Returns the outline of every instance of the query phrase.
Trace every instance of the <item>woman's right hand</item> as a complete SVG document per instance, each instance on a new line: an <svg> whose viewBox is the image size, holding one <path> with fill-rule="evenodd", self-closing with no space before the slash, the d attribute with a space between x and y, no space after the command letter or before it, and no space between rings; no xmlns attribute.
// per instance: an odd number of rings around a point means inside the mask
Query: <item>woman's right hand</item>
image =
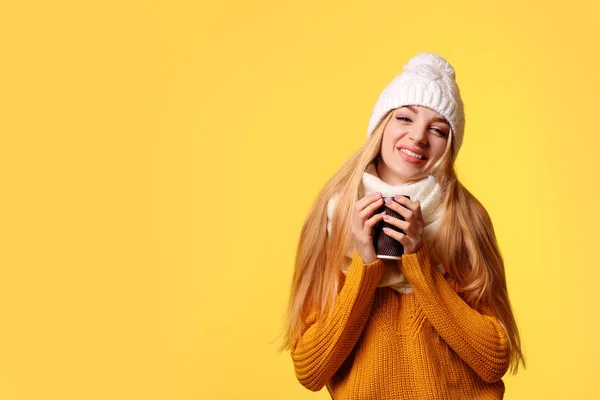
<svg viewBox="0 0 600 400"><path fill-rule="evenodd" d="M375 211L383 205L383 200L380 192L365 195L364 197L355 202L353 209L353 214L351 220L351 230L356 250L366 265L377 260L375 249L373 243L373 229L376 224L384 218L382 213L376 214Z"/></svg>

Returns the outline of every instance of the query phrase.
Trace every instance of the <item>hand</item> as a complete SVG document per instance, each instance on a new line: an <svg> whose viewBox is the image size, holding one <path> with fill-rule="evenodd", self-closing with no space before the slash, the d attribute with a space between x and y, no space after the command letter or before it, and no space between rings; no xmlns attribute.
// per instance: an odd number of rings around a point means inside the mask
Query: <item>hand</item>
<svg viewBox="0 0 600 400"><path fill-rule="evenodd" d="M383 213L374 214L378 208L383 206L383 200L380 193L371 193L356 201L354 205L351 220L351 230L356 250L365 264L369 264L377 260L375 249L373 242L373 228L383 217Z"/></svg>
<svg viewBox="0 0 600 400"><path fill-rule="evenodd" d="M398 232L390 228L384 228L384 233L401 243L404 248L404 254L411 254L417 252L422 245L423 241L424 222L422 217L420 203L418 200L412 201L401 195L397 195L393 197L397 202L389 200L390 204L386 204L386 206L399 213L406 221L387 215L384 211L384 221L401 229L404 233Z"/></svg>

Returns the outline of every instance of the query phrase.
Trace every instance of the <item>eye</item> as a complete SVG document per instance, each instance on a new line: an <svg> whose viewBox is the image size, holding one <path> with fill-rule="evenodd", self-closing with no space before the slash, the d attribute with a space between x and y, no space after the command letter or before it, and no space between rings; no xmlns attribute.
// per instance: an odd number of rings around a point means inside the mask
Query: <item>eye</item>
<svg viewBox="0 0 600 400"><path fill-rule="evenodd" d="M410 118L409 118L405 116L400 116L396 117L396 119L404 121L408 121L409 122L411 121Z"/></svg>
<svg viewBox="0 0 600 400"><path fill-rule="evenodd" d="M440 135L445 137L448 135L445 132L435 127L432 127L432 130L436 132Z"/></svg>

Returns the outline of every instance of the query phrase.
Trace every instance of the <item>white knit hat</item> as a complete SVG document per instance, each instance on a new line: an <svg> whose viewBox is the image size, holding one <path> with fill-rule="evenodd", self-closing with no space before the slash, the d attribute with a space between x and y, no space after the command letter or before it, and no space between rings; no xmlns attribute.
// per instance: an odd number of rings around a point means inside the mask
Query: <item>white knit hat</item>
<svg viewBox="0 0 600 400"><path fill-rule="evenodd" d="M431 53L420 53L409 60L408 64L403 67L403 72L395 77L389 85L383 90L376 103L368 126L367 137L371 135L384 115L390 110L407 105L418 105L428 107L436 111L449 121L453 132L454 150L455 158L462 143L465 123L464 108L459 89L455 79L455 72L453 67L441 56Z"/></svg>

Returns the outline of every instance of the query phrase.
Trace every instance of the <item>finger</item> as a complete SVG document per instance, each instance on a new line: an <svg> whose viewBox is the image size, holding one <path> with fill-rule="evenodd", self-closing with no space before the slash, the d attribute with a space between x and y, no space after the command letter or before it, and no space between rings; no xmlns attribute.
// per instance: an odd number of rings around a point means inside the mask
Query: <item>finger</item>
<svg viewBox="0 0 600 400"><path fill-rule="evenodd" d="M389 199L391 200L386 200L386 206L400 214L400 215L406 219L412 219L414 212L411 210L397 203L393 200Z"/></svg>
<svg viewBox="0 0 600 400"><path fill-rule="evenodd" d="M377 193L371 193L367 195L366 195L360 199L355 203L355 206L358 212L360 212L367 207L367 206L381 198Z"/></svg>
<svg viewBox="0 0 600 400"><path fill-rule="evenodd" d="M402 195L396 195L395 194L394 199L395 200L405 207L418 214L420 211L420 201L418 200L411 200Z"/></svg>
<svg viewBox="0 0 600 400"><path fill-rule="evenodd" d="M372 217L368 219L365 223L365 227L369 229L371 229L379 222L383 219L383 213L377 213Z"/></svg>
<svg viewBox="0 0 600 400"><path fill-rule="evenodd" d="M376 212L379 208L383 206L383 198L378 198L380 199L376 200L361 211L359 212L359 216L363 219L369 218L372 214Z"/></svg>
<svg viewBox="0 0 600 400"><path fill-rule="evenodd" d="M409 244L408 241L408 237L404 234L400 232L398 232L390 228L384 227L383 230L385 234L391 237L399 242L405 246Z"/></svg>
<svg viewBox="0 0 600 400"><path fill-rule="evenodd" d="M410 222L404 221L394 217L384 212L383 219L384 221L393 225L401 229L406 232L410 227L411 226Z"/></svg>

